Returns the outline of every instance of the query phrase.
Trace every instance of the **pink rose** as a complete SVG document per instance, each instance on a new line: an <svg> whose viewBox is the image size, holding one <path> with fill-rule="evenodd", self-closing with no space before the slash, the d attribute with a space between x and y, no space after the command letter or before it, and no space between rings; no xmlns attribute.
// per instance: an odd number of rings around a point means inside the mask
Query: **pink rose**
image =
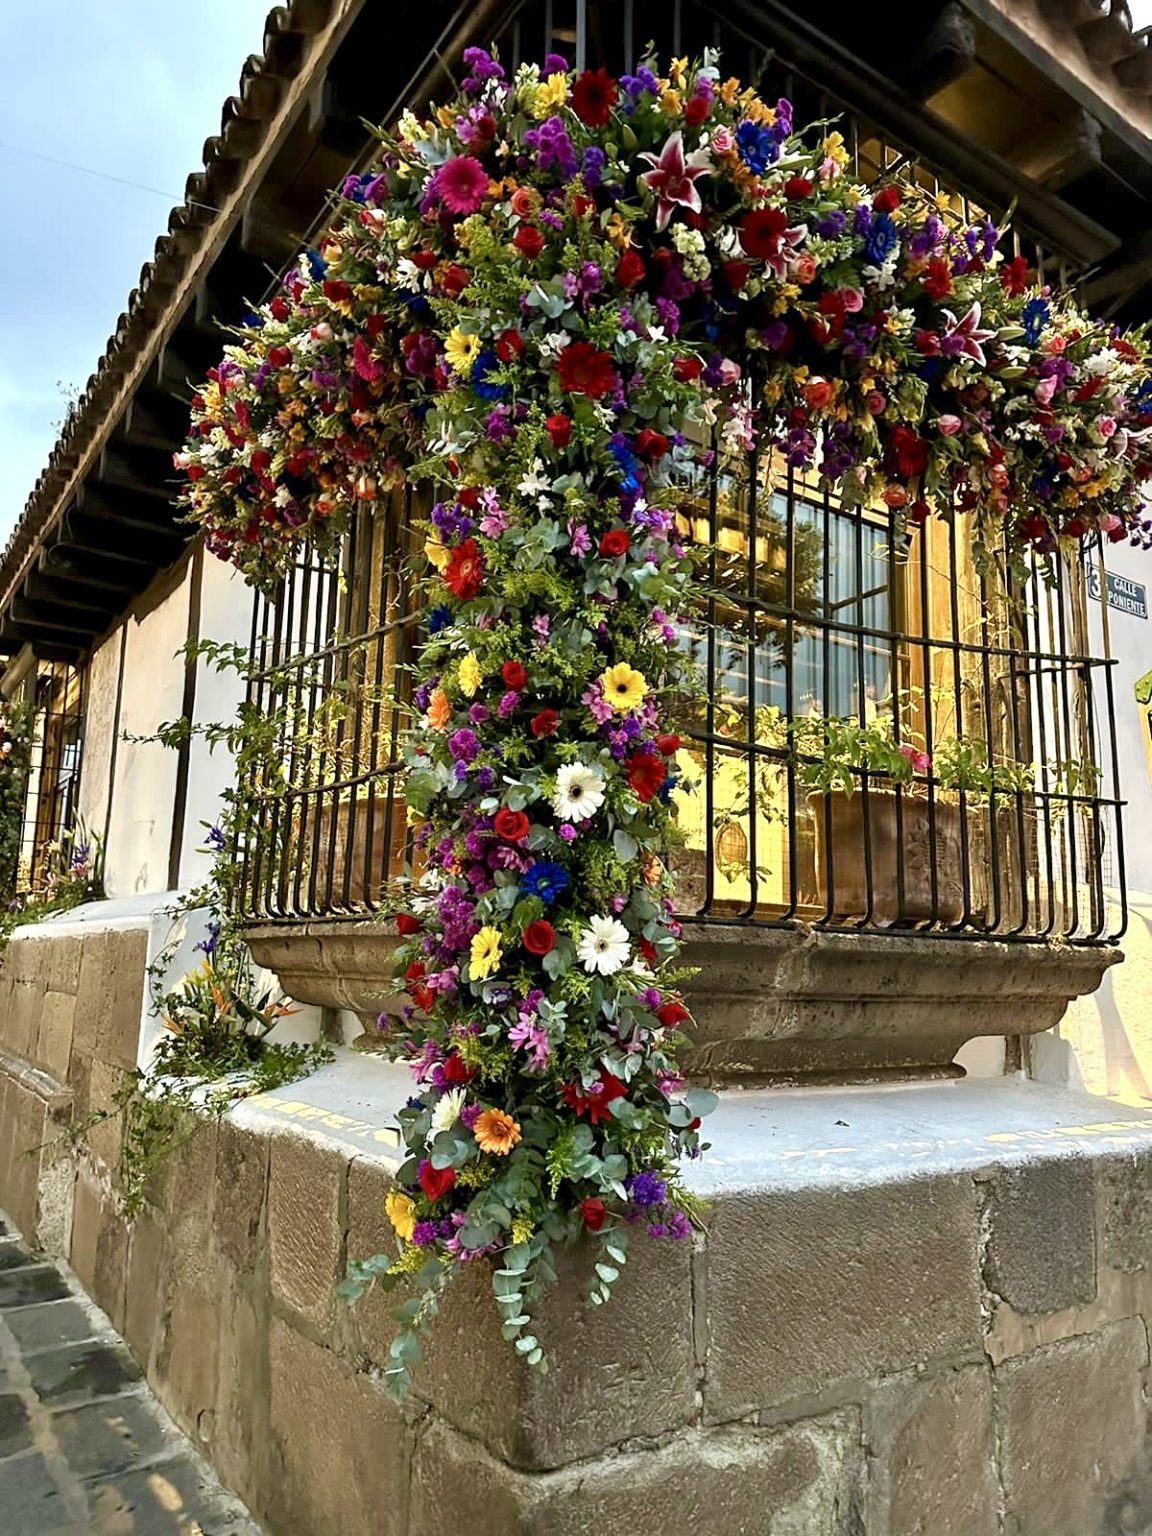
<svg viewBox="0 0 1152 1536"><path fill-rule="evenodd" d="M901 744L898 749L909 763L914 773L927 774L931 769L931 757L926 753L918 750L908 744Z"/></svg>
<svg viewBox="0 0 1152 1536"><path fill-rule="evenodd" d="M717 127L711 136L710 145L712 150L715 154L722 155L731 151L734 146L734 137L729 129L722 127Z"/></svg>
<svg viewBox="0 0 1152 1536"><path fill-rule="evenodd" d="M955 436L962 428L962 419L952 414L942 414L936 421L937 430L946 437Z"/></svg>
<svg viewBox="0 0 1152 1536"><path fill-rule="evenodd" d="M887 398L881 391L873 390L867 393L865 397L866 406L872 416L877 416L883 413L887 405Z"/></svg>
<svg viewBox="0 0 1152 1536"><path fill-rule="evenodd" d="M1034 397L1039 404L1047 406L1052 400L1057 388L1057 379L1053 377L1039 381L1034 390Z"/></svg>
<svg viewBox="0 0 1152 1536"><path fill-rule="evenodd" d="M862 291L856 289L846 288L837 291L837 298L842 302L844 313L856 313L862 309L864 300Z"/></svg>
<svg viewBox="0 0 1152 1536"><path fill-rule="evenodd" d="M1114 418L1110 417L1100 417L1096 423L1096 429L1100 436L1106 439L1111 438L1115 433L1117 429L1117 424Z"/></svg>

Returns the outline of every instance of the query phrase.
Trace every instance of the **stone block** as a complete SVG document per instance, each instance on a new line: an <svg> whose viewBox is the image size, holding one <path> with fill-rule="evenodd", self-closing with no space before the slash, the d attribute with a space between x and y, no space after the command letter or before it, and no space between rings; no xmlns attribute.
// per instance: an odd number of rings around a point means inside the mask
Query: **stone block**
<svg viewBox="0 0 1152 1536"><path fill-rule="evenodd" d="M104 1190L87 1170L81 1168L75 1184L70 1256L69 1261L85 1290L109 1316L117 1328L123 1328L128 1261L128 1228L117 1210L112 1195Z"/></svg>
<svg viewBox="0 0 1152 1536"><path fill-rule="evenodd" d="M103 977L100 1006L97 1013L95 1054L106 1061L126 1069L134 1069L137 1064L146 983L147 933L143 929L111 932L106 950L107 969Z"/></svg>
<svg viewBox="0 0 1152 1536"><path fill-rule="evenodd" d="M219 1122L214 1118L194 1117L189 1113L183 1124L182 1138L164 1160L148 1192L157 1196L167 1223L167 1269L173 1286L190 1288L201 1295L214 1296L219 1275L219 1262L214 1242L217 1134Z"/></svg>
<svg viewBox="0 0 1152 1536"><path fill-rule="evenodd" d="M1018 1312L1036 1315L1090 1302L1096 1295L1095 1189L1092 1165L1084 1159L1046 1159L997 1172L990 1188L984 1275L986 1285Z"/></svg>
<svg viewBox="0 0 1152 1536"><path fill-rule="evenodd" d="M249 1271L255 1264L262 1245L260 1241L268 1176L270 1136L247 1129L239 1130L224 1118L217 1126L215 1211L214 1227L216 1244L221 1254L236 1268Z"/></svg>
<svg viewBox="0 0 1152 1536"><path fill-rule="evenodd" d="M423 1536L456 1536L461 1527L461 1511L468 1510L468 1536L586 1536L590 1532L629 1531L635 1536L664 1536L665 1532L690 1531L696 1536L861 1536L861 1477L860 1429L854 1414L841 1413L771 1430L746 1428L691 1432L660 1448L611 1457L545 1476L520 1474L486 1457L477 1446L435 1419L420 1436L414 1469L411 1530Z"/></svg>
<svg viewBox="0 0 1152 1536"><path fill-rule="evenodd" d="M343 1242L342 1205L348 1154L295 1135L275 1137L271 1147L268 1205L268 1237L272 1294L276 1300L320 1328L331 1319L335 1302L334 1287L340 1277Z"/></svg>
<svg viewBox="0 0 1152 1536"><path fill-rule="evenodd" d="M14 983L4 1022L4 1044L13 1055L24 1061L31 1061L34 1054L44 993L44 989L38 982L31 980L18 980Z"/></svg>
<svg viewBox="0 0 1152 1536"><path fill-rule="evenodd" d="M159 1397L176 1422L194 1439L199 1438L199 1423L202 1415L214 1413L217 1396L223 1289L218 1289L215 1295L208 1295L178 1284L170 1288L153 1360L153 1377Z"/></svg>
<svg viewBox="0 0 1152 1536"><path fill-rule="evenodd" d="M68 1082L73 1036L75 997L70 993L53 990L46 993L41 1011L35 1057L37 1064L60 1083Z"/></svg>
<svg viewBox="0 0 1152 1536"><path fill-rule="evenodd" d="M707 1329L710 1336L704 1410L709 1421L730 1420L848 1380L893 1374L936 1358L980 1353L982 1340L976 1200L971 1180L955 1177L925 1177L898 1183L842 1188L806 1187L724 1197L713 1206L707 1244Z"/></svg>
<svg viewBox="0 0 1152 1536"><path fill-rule="evenodd" d="M155 1350L158 1346L160 1325L163 1309L164 1267L166 1252L166 1227L145 1208L133 1222L130 1235L124 1328L124 1337L134 1355L146 1371L150 1369Z"/></svg>
<svg viewBox="0 0 1152 1536"><path fill-rule="evenodd" d="M999 1536L990 1369L986 1366L971 1366L926 1377L901 1376L884 1381L869 1396L866 1437L871 1471L866 1530L902 1536Z"/></svg>
<svg viewBox="0 0 1152 1536"><path fill-rule="evenodd" d="M1097 1161L1096 1166L1101 1262L1124 1273L1137 1273L1152 1270L1152 1153L1142 1151Z"/></svg>
<svg viewBox="0 0 1152 1536"><path fill-rule="evenodd" d="M104 1113L108 1117L92 1125L86 1134L87 1147L93 1157L103 1166L114 1185L119 1185L121 1156L125 1131L125 1116L115 1103L116 1096L126 1085L130 1073L121 1067L94 1057L88 1078L89 1096L89 1114Z"/></svg>
<svg viewBox="0 0 1152 1536"><path fill-rule="evenodd" d="M269 1430L270 1364L270 1323L266 1290L254 1287L248 1278L233 1276L217 1321L221 1335L216 1402L211 1425L199 1422L200 1437L224 1483L236 1489L258 1486L267 1469Z"/></svg>
<svg viewBox="0 0 1152 1536"><path fill-rule="evenodd" d="M1148 1418L1142 1391L1142 1374L1149 1360L1144 1323L1129 1318L1092 1333L1056 1342L1005 1362L995 1369L997 1428L1004 1499L1005 1536L1112 1536L1125 1527L1105 1524L1107 1508L1141 1464ZM1152 1507L1144 1507L1141 1521L1129 1527L1134 1533L1151 1528Z"/></svg>
<svg viewBox="0 0 1152 1536"><path fill-rule="evenodd" d="M10 1140L4 1187L0 1192L0 1199L18 1229L31 1237L36 1233L38 1224L40 1171L47 1154L48 1143L58 1134L49 1117L46 1103L41 1097L14 1080L9 1081L4 1124Z"/></svg>
<svg viewBox="0 0 1152 1536"><path fill-rule="evenodd" d="M269 1460L262 1486L250 1491L241 1487L257 1519L284 1536L346 1536L371 1530L372 1536L400 1536L425 1529L408 1523L408 1432L403 1414L387 1399L376 1382L353 1371L333 1355L304 1338L280 1319L272 1320L270 1340L270 1405ZM454 1535L471 1526L477 1512L473 1495L456 1508Z"/></svg>
<svg viewBox="0 0 1152 1536"><path fill-rule="evenodd" d="M43 948L43 962L45 978L52 989L75 996L78 987L83 939L80 934L60 935L45 935L38 942Z"/></svg>
<svg viewBox="0 0 1152 1536"><path fill-rule="evenodd" d="M83 934L77 984L74 1036L74 1049L91 1056L96 1050L99 1017L108 997L108 977L110 972L113 934L102 931Z"/></svg>

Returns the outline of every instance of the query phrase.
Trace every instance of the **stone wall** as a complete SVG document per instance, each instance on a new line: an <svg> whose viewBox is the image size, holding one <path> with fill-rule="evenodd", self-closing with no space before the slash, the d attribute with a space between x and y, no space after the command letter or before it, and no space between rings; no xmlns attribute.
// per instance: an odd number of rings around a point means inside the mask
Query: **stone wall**
<svg viewBox="0 0 1152 1536"><path fill-rule="evenodd" d="M537 1328L554 1361L547 1378L523 1370L502 1339L481 1266L453 1287L409 1405L395 1409L380 1386L392 1333L386 1297L345 1308L333 1295L347 1260L387 1246L388 1119L407 1088L390 1067L353 1058L194 1133L151 1184L147 1209L130 1230L116 1212L116 1129L102 1126L78 1164L53 1149L25 1157L63 1117L97 1104L133 1061L144 968L141 933L13 944L0 973L0 1199L30 1236L63 1253L128 1342L162 1401L273 1536L560 1536L625 1528L640 1536L684 1529L706 1536L1098 1536L1152 1530L1152 1477L1145 1396L1152 1294L1152 1116L1022 1083L725 1095L708 1155L690 1177L711 1204L708 1232L689 1245L636 1241L612 1306L588 1309L570 1286L546 1299Z"/></svg>

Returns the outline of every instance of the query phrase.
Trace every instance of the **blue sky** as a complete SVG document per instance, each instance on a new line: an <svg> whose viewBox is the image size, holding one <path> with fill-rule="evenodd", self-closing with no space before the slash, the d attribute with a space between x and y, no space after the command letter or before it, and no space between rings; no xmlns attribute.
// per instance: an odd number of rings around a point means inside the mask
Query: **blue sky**
<svg viewBox="0 0 1152 1536"><path fill-rule="evenodd" d="M0 5L0 53L5 65L0 105L0 199L6 238L0 244L0 546L6 540L53 445L67 402L57 383L83 388L175 202L182 201L185 176L201 166L203 141L218 130L223 99L236 89L245 56L261 51L263 22L271 0L117 0L97 6L85 0L45 0L24 4ZM15 146L154 189L159 195L32 158L3 146Z"/></svg>

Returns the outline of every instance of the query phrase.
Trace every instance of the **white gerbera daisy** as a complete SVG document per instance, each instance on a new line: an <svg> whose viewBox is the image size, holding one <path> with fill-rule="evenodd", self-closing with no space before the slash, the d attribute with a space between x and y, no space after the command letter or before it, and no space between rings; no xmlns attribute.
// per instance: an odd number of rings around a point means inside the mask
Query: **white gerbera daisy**
<svg viewBox="0 0 1152 1536"><path fill-rule="evenodd" d="M557 774L556 789L551 801L553 811L562 821L581 822L589 819L602 807L605 796L605 780L596 770L582 763L562 765Z"/></svg>
<svg viewBox="0 0 1152 1536"><path fill-rule="evenodd" d="M590 919L589 926L580 939L577 949L577 955L586 971L607 976L619 971L630 959L631 943L628 931L616 918L604 916L595 916Z"/></svg>
<svg viewBox="0 0 1152 1536"><path fill-rule="evenodd" d="M449 1129L456 1123L466 1098L466 1089L458 1087L447 1091L439 1100L432 1113L430 1125L432 1133L436 1134Z"/></svg>

